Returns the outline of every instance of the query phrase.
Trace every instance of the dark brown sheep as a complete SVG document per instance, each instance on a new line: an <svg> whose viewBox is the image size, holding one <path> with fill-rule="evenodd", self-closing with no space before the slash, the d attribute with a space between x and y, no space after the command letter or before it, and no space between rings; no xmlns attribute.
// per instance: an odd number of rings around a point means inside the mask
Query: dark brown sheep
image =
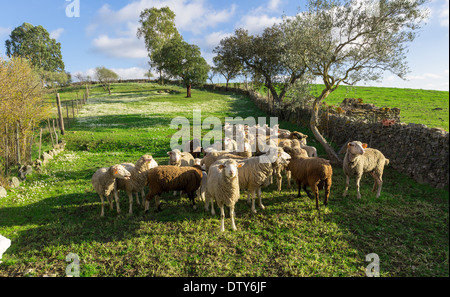
<svg viewBox="0 0 450 297"><path fill-rule="evenodd" d="M169 165L165 166L159 166L148 171L147 177L149 189L149 192L146 196L145 212L148 213L149 201L156 196L155 204L158 212L161 210L159 200L162 193L172 191L184 191L188 196L195 210L195 193L201 184L202 178L202 171L200 166L194 165L193 167L187 166L181 167Z"/></svg>
<svg viewBox="0 0 450 297"><path fill-rule="evenodd" d="M319 211L319 189L325 189L325 198L324 205L327 205L332 181L332 168L328 159L313 157L305 157L301 154L296 154L288 150L287 152L291 155L291 159L287 167L291 172L294 179L298 185L298 197L301 197L300 191L302 185L309 198L311 198L311 193L305 189L308 185L314 192L316 203L316 207Z"/></svg>

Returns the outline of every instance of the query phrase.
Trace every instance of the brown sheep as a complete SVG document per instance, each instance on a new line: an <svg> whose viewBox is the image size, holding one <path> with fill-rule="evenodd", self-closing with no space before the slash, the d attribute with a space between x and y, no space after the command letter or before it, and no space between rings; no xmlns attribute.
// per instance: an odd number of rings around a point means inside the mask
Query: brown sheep
<svg viewBox="0 0 450 297"><path fill-rule="evenodd" d="M319 189L325 189L325 198L324 205L328 204L329 195L332 182L332 168L328 160L321 158L313 157L306 157L301 154L297 154L288 148L287 152L292 156L287 168L291 171L293 179L298 183L298 197L301 197L300 191L302 185L309 198L311 198L311 193L306 188L307 185L313 190L315 197L317 210L319 210Z"/></svg>
<svg viewBox="0 0 450 297"><path fill-rule="evenodd" d="M145 212L148 213L149 201L156 196L155 204L158 212L161 210L159 200L162 193L172 191L182 191L186 192L195 210L195 194L198 188L200 187L203 175L200 166L196 165L192 167L187 166L181 167L169 165L165 166L159 166L148 171L147 178L147 183L149 187L149 192L146 196Z"/></svg>

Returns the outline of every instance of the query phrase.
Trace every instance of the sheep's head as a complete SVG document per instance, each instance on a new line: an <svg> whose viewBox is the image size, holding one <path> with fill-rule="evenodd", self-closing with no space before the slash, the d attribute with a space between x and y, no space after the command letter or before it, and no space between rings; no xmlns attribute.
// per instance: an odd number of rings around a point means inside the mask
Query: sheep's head
<svg viewBox="0 0 450 297"><path fill-rule="evenodd" d="M238 163L234 160L233 160L229 159L231 160L226 160L223 164L219 165L219 169L222 170L226 177L231 178L233 178L237 176L238 172L238 168L242 167L242 164L236 164Z"/></svg>
<svg viewBox="0 0 450 297"><path fill-rule="evenodd" d="M283 149L286 153L287 153L293 158L304 158L308 157L307 151L297 146L292 148L287 146L283 147Z"/></svg>
<svg viewBox="0 0 450 297"><path fill-rule="evenodd" d="M347 144L347 151L355 155L362 155L365 153L365 149L366 149L368 145L359 141L352 141Z"/></svg>
<svg viewBox="0 0 450 297"><path fill-rule="evenodd" d="M181 160L182 153L178 149L174 149L174 150L167 152L167 155L169 155L169 160L171 165L173 165L179 163Z"/></svg>
<svg viewBox="0 0 450 297"><path fill-rule="evenodd" d="M120 165L115 165L109 168L111 170L113 175L115 178L124 179L130 179L131 175L131 173L127 170L126 170L124 166Z"/></svg>
<svg viewBox="0 0 450 297"><path fill-rule="evenodd" d="M150 169L149 164L150 166L150 163L153 159L151 155L145 154L147 155L144 155L136 162L135 167L140 169L145 168Z"/></svg>
<svg viewBox="0 0 450 297"><path fill-rule="evenodd" d="M283 164L287 164L287 160L291 159L291 156L282 150L284 149L280 147L270 146L268 150L265 155L260 156L260 162L263 163L272 163Z"/></svg>
<svg viewBox="0 0 450 297"><path fill-rule="evenodd" d="M289 138L292 139L298 139L299 141L303 139L306 139L308 136L302 133L295 131L293 132L291 132Z"/></svg>

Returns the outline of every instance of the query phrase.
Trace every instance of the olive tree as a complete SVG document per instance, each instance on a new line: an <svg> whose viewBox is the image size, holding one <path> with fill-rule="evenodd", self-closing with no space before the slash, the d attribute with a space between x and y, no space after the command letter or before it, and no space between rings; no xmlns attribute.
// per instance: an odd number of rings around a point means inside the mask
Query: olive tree
<svg viewBox="0 0 450 297"><path fill-rule="evenodd" d="M97 67L95 71L95 75L105 91L108 90L109 94L110 96L111 94L111 84L119 78L118 74L117 74L113 71L104 67Z"/></svg>
<svg viewBox="0 0 450 297"><path fill-rule="evenodd" d="M242 66L244 71L251 74L254 79L261 79L264 84L270 91L276 103L282 103L286 94L298 79L305 79L306 68L302 61L289 57L292 51L290 43L285 42L286 35L279 23L265 29L261 35L249 35L247 30L241 29L237 29L234 35L228 37L221 40L219 46L215 48L214 52L231 68L236 62Z"/></svg>
<svg viewBox="0 0 450 297"><path fill-rule="evenodd" d="M285 18L282 25L283 31L288 38L287 42L295 49L293 56L301 61L314 76L323 80L324 88L315 98L313 105L310 127L315 137L325 149L331 161L341 163L340 159L317 129L318 113L322 101L342 84L353 85L361 81L370 81L379 80L386 70L403 79L408 72L408 68L406 60L407 44L415 39L417 33L427 16L427 11L420 7L427 0L398 0L360 1L348 0L344 3L331 0L316 0L310 1L306 10L299 12L295 18Z"/></svg>

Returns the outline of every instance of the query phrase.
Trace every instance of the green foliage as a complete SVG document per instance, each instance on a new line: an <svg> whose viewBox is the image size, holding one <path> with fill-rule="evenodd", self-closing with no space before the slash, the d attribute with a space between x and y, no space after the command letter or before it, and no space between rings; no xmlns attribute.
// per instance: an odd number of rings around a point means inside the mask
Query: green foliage
<svg viewBox="0 0 450 297"><path fill-rule="evenodd" d="M187 97L191 97L191 87L194 85L203 85L207 80L210 67L202 56L198 46L189 44L186 42L175 38L166 43L161 50L154 55L154 60L161 65L161 69L174 78L181 78L187 88Z"/></svg>
<svg viewBox="0 0 450 297"><path fill-rule="evenodd" d="M117 74L113 71L104 67L97 67L95 71L95 74L98 80L103 87L105 91L108 90L109 94L110 96L111 94L111 83L115 81L119 78L118 74Z"/></svg>
<svg viewBox="0 0 450 297"><path fill-rule="evenodd" d="M28 23L23 23L22 25L16 28L11 32L10 39L6 40L5 44L6 46L6 53L8 57L17 56L23 57L28 59L34 67L42 69L45 71L54 72L64 72L64 65L61 52L61 44L54 39L51 39L47 30L41 26L34 26Z"/></svg>

